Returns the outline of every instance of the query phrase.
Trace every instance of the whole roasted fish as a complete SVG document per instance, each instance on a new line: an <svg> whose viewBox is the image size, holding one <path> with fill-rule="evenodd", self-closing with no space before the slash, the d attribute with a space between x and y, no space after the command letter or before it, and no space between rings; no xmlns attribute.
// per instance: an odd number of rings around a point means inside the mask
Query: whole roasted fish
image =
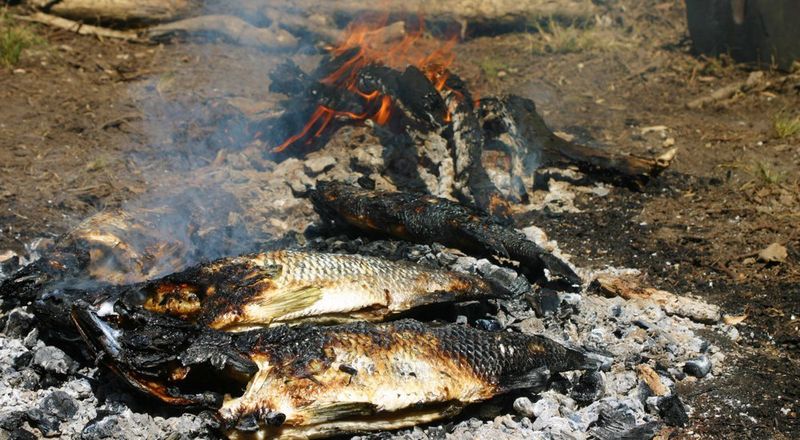
<svg viewBox="0 0 800 440"><path fill-rule="evenodd" d="M218 329L238 331L281 323L314 322L341 322L357 320L377 321L422 305L498 296L491 286L478 277L404 262L397 262L375 257L300 251L281 250L222 259L194 267L158 280L126 288L125 298L129 303L140 304L147 310L179 317Z"/></svg>
<svg viewBox="0 0 800 440"><path fill-rule="evenodd" d="M519 388L543 388L551 372L598 368L601 358L565 346L542 336L508 332L487 332L460 325L428 325L412 320L375 324L361 322L323 327L310 325L282 326L239 333L220 332L195 325L195 334L179 319L176 327L169 323L170 317L142 318L142 311L135 326L127 322L122 329L113 328L88 309L77 307L71 315L89 345L107 360L113 369L138 388L173 404L196 404L214 407L233 438L253 436L260 438L315 438L364 431L394 429L427 422L456 414L466 405Z"/></svg>
<svg viewBox="0 0 800 440"><path fill-rule="evenodd" d="M553 276L560 277L571 284L581 284L581 279L569 265L528 239L520 232L501 225L471 209L449 200L428 195L399 192L391 192L367 190L340 182L319 182L316 189L309 191L309 196L317 211L324 219L346 223L367 231L384 233L405 240L428 243L437 242L471 252L487 253L517 260L524 266L536 270L547 269Z"/></svg>

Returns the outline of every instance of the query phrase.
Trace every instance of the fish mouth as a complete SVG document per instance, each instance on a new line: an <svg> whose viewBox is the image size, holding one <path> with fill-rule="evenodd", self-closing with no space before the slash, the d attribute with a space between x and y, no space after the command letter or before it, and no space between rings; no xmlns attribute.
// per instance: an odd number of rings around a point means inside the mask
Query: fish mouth
<svg viewBox="0 0 800 440"><path fill-rule="evenodd" d="M207 343L209 339L203 337L203 330L196 326L176 325L172 328L168 328L169 319L151 314L151 322L147 322L148 314L135 317L146 322L134 320L124 312L101 318L93 306L81 300L72 307L70 318L97 361L106 364L109 369L135 389L170 405L218 409L222 404L225 394L235 394L255 371L246 359L238 363L233 360L238 353L229 353L230 359L204 359L193 362L190 355L195 342ZM146 340L148 326L159 328L153 335L183 332L183 341L178 340L174 350L167 350Z"/></svg>

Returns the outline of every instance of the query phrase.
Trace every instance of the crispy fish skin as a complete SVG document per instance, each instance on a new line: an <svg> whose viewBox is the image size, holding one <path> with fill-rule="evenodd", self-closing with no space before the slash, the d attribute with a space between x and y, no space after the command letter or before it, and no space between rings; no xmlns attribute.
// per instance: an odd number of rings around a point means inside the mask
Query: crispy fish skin
<svg viewBox="0 0 800 440"><path fill-rule="evenodd" d="M419 194L367 190L340 182L320 182L314 190L309 191L309 196L317 212L325 219L343 222L367 231L383 233L405 240L429 243L435 241L470 252L481 252L512 258L532 269L548 269L553 275L561 277L571 284L581 284L581 279L569 265L528 239L520 232L504 226L460 204L434 196Z"/></svg>
<svg viewBox="0 0 800 440"><path fill-rule="evenodd" d="M281 326L236 333L218 331L170 317L140 310L123 313L112 324L104 322L88 305L74 307L72 317L88 345L117 372L135 387L173 405L195 405L216 409L231 438L317 438L348 433L399 428L451 416L466 406L515 389L544 387L550 372L598 368L598 358L541 336L509 332L488 332L461 325L429 325L411 319L378 324L362 322L320 327L315 325Z"/></svg>
<svg viewBox="0 0 800 440"><path fill-rule="evenodd" d="M380 321L387 317L426 304L497 296L488 283L475 276L373 257L354 255L282 250L217 260L147 284L140 290L145 292L144 309L192 320L216 329L239 331L282 323L313 322L344 322L356 320Z"/></svg>
<svg viewBox="0 0 800 440"><path fill-rule="evenodd" d="M544 337L506 332L487 332L460 325L430 326L411 319L381 324L358 323L321 328L306 326L274 329L269 332L255 332L247 336L253 340L249 355L259 370L251 379L243 396L225 401L220 411L222 418L234 427L232 437L247 437L235 427L255 429L259 438L315 438L352 432L399 428L452 415L468 404L485 400L514 389L543 386L549 376L548 372L597 367L584 353L566 347Z"/></svg>

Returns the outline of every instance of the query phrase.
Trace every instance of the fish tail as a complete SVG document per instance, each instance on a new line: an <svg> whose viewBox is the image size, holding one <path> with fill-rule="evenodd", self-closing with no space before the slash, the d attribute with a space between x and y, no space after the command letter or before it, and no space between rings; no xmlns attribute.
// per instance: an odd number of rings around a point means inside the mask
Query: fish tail
<svg viewBox="0 0 800 440"><path fill-rule="evenodd" d="M510 234L503 230L503 244L511 258L519 260L521 264L531 266L537 268L547 269L552 275L563 279L572 285L582 285L582 278L564 261L548 252L535 243L523 237L517 236L518 233Z"/></svg>

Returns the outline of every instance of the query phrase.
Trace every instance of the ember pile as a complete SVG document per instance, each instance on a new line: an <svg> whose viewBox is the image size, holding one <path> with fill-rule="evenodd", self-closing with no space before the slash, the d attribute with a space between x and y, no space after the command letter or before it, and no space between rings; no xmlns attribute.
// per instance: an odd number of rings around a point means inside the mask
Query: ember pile
<svg viewBox="0 0 800 440"><path fill-rule="evenodd" d="M307 74L289 60L270 73L270 91L288 95L284 102L285 114L261 128L277 154L290 149L312 149L324 144L341 125L371 123L385 150L388 162L385 171L395 184L403 188L455 199L474 205L493 215L505 217L511 213L510 203L527 203L531 176L538 167L552 165L572 165L597 177L637 187L666 169L675 153L674 149L655 159L615 155L569 142L553 134L538 114L532 101L515 95L475 99L462 79L448 69L454 58L451 52L454 39L426 53L415 46L422 29L387 47L372 47L373 41L384 41L373 27L355 24L350 27L347 38L328 55L313 72Z"/></svg>
<svg viewBox="0 0 800 440"><path fill-rule="evenodd" d="M474 437L479 438L648 438L688 421L687 410L674 388L678 380L718 373L724 354L696 334L720 321L719 308L698 301L640 286L634 270L610 268L595 273L578 268L534 225L515 230L511 215L528 210L544 196L609 181L638 187L668 166L671 155L657 159L613 155L563 140L548 130L532 101L517 96L474 98L463 81L450 71L449 42L422 56L414 48L417 32L386 48L371 47L371 28L352 26L347 38L310 74L288 61L271 72L271 90L287 95L282 116L261 123L262 138L276 154L256 157L229 156L190 176L176 176L172 191L147 196L119 210L99 213L22 266L4 268L0 291L6 316L0 348L2 405L14 409L0 417L0 428L17 436L32 435L93 438L206 437L262 435L298 438L404 429L384 436L406 438ZM546 185L534 185L546 165L578 169L547 169Z"/></svg>

